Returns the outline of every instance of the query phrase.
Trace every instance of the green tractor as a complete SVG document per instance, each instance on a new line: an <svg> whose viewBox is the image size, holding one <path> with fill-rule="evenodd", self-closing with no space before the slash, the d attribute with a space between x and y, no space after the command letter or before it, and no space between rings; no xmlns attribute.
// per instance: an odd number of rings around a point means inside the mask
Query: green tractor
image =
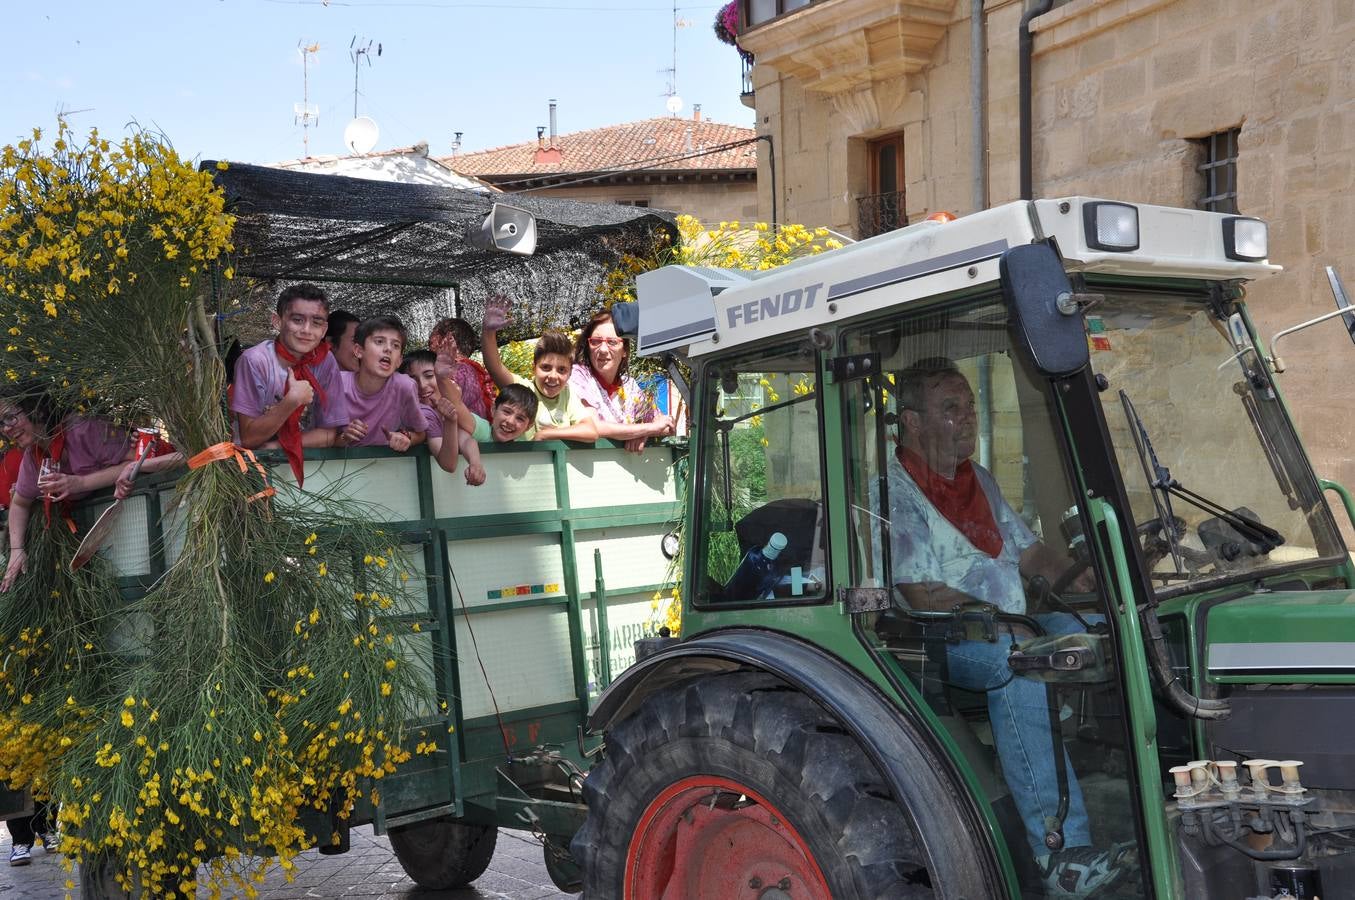
<svg viewBox="0 0 1355 900"><path fill-rule="evenodd" d="M688 365L695 434L684 524L683 636L651 638L592 707L587 727L604 742L583 786L588 818L571 843L588 898L971 898L1088 896L1186 898L1355 897L1355 571L1324 496L1330 489L1352 514L1350 494L1314 475L1243 302L1245 281L1269 277L1266 224L1247 217L1075 198L1009 204L946 223L925 222L766 273L670 267L641 276L636 307L616 310L646 352Z"/></svg>

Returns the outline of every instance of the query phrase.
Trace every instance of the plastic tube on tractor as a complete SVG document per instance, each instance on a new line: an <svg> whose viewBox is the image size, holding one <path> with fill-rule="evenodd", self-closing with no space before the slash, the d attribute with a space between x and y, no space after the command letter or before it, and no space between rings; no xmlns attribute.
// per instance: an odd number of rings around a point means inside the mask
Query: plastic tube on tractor
<svg viewBox="0 0 1355 900"><path fill-rule="evenodd" d="M1228 760L1220 760L1213 763L1218 774L1219 785L1224 799L1231 802L1241 798L1241 787L1238 778L1236 761Z"/></svg>
<svg viewBox="0 0 1355 900"><path fill-rule="evenodd" d="M1196 795L1192 787L1192 767L1184 765L1178 765L1170 768L1169 772L1173 777L1175 784L1174 798L1182 808L1194 805Z"/></svg>
<svg viewBox="0 0 1355 900"><path fill-rule="evenodd" d="M1252 799L1259 800L1265 800L1270 786L1269 779L1269 769L1277 765L1274 760L1262 759L1243 760L1243 764L1247 769L1251 780L1252 794Z"/></svg>
<svg viewBox="0 0 1355 900"><path fill-rule="evenodd" d="M1292 802L1301 802L1307 789L1302 785L1299 774L1299 770L1303 763L1297 760L1283 760L1278 763L1282 777L1282 784L1280 791Z"/></svg>

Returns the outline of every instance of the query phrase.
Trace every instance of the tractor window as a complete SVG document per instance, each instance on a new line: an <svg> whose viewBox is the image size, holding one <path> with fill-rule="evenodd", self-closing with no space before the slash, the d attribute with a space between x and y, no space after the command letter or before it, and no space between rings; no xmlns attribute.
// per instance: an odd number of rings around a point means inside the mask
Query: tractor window
<svg viewBox="0 0 1355 900"><path fill-rule="evenodd" d="M702 517L704 541L704 581L698 593L697 603L798 603L822 599L826 593L822 434L814 355L799 345L772 349L707 367L701 384L706 398L702 459Z"/></svg>
<svg viewBox="0 0 1355 900"><path fill-rule="evenodd" d="M858 613L858 628L899 683L908 683L931 709L984 791L984 802L994 810L1022 882L1022 896L1044 896L1053 885L1074 883L1077 872L1097 871L1126 891L1113 896L1142 896L1131 790L1126 777L1125 706L1097 568L1088 555L1074 488L1059 438L1061 427L1049 388L1011 348L1005 307L994 301L887 319L845 332L840 352L850 359L869 358L855 370L878 373L842 383L854 584L873 611ZM1053 671L1054 659L1076 658L1072 671Z"/></svg>

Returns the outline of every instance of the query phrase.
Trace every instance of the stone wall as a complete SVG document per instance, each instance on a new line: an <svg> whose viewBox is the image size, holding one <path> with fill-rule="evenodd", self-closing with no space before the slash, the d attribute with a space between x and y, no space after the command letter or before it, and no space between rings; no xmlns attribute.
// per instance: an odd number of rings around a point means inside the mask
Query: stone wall
<svg viewBox="0 0 1355 900"><path fill-rule="evenodd" d="M1322 267L1335 264L1355 290L1355 203L1349 147L1355 144L1355 73L1347 51L1355 37L1355 0L1071 0L1034 21L1034 179L1036 196L1088 195L1188 207L1202 194L1197 138L1239 126L1239 210L1270 221L1271 261L1285 266L1285 273L1249 287L1251 309L1263 336L1333 307ZM744 44L785 71L760 63L753 70L758 132L774 138L779 219L855 233L855 197L868 191L867 140L888 134L904 133L906 210L912 221L936 210L973 211L968 1L956 0L926 62L905 73L874 79L878 59L846 72L815 51L828 31L841 43L845 9L862 20L863 0L825 0L745 35ZM1339 324L1331 323L1288 338L1282 354L1290 369L1279 378L1319 474L1355 485L1355 401L1345 383L1355 368L1355 351ZM1017 29L1023 6L1014 0L988 0L986 6L988 203L997 204L1019 196ZM772 198L768 154L759 158L758 203L761 218L769 218ZM879 0L874 7L899 10L899 29L925 23L916 9Z"/></svg>

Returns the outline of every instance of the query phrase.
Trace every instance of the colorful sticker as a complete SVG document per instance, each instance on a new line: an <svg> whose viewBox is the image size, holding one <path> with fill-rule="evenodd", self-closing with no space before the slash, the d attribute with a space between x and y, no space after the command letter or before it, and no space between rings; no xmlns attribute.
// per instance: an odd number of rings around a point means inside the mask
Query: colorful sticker
<svg viewBox="0 0 1355 900"><path fill-rule="evenodd" d="M561 592L559 583L550 584L521 585L505 587L500 589L487 591L487 599L494 600L533 595L538 594L556 594Z"/></svg>

